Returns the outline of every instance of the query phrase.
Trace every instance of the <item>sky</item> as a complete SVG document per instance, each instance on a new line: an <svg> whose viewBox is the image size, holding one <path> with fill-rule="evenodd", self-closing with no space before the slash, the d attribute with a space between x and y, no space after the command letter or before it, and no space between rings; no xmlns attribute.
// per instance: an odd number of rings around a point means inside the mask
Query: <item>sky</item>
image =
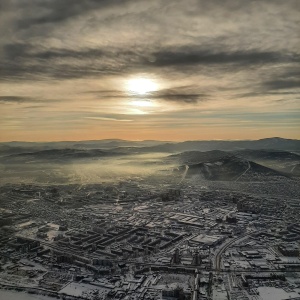
<svg viewBox="0 0 300 300"><path fill-rule="evenodd" d="M53 141L111 139L144 140L148 139L165 140L259 139L269 137L300 138L300 34L300 0L170 0L0 0L0 141Z"/></svg>

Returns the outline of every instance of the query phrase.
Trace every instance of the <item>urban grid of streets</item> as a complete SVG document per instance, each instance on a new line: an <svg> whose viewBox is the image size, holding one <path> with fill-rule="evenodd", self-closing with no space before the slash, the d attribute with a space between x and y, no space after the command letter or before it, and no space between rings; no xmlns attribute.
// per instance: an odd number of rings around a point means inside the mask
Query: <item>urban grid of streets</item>
<svg viewBox="0 0 300 300"><path fill-rule="evenodd" d="M288 180L284 183L289 189L289 194L280 194L276 189L282 182L261 184L262 191L248 183L238 182L223 184L217 183L195 184L183 175L177 185L163 189L142 181L125 181L114 184L88 185L84 186L69 185L48 187L8 185L1 188L2 225L1 246L1 264L0 281L2 289L14 289L51 296L88 299L165 299L169 297L185 299L249 299L265 299L265 294L279 292L288 297L299 295L299 273L300 269L298 239L300 232L298 203L294 183ZM267 196L262 192L266 184L274 191Z"/></svg>

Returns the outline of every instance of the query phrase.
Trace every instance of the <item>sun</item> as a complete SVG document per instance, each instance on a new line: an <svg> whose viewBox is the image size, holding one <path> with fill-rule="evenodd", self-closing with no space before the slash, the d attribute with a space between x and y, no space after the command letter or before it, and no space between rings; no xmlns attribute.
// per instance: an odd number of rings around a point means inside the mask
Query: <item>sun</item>
<svg viewBox="0 0 300 300"><path fill-rule="evenodd" d="M126 87L129 92L132 93L140 95L145 95L148 93L152 92L157 91L158 87L156 83L152 79L141 77L140 78L136 78L130 79L127 81L127 87Z"/></svg>

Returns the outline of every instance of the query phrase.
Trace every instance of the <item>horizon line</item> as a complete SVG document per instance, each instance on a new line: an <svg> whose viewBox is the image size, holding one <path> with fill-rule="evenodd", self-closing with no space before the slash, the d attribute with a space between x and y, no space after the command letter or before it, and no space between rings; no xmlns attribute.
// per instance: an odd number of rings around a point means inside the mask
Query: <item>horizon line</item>
<svg viewBox="0 0 300 300"><path fill-rule="evenodd" d="M60 140L54 141L56 140L48 141L32 141L20 140L4 141L0 141L0 144L9 143L57 143L70 142L68 143L74 142L78 143L79 142L89 142L110 141L114 141L135 142L144 142L151 141L156 142L175 143L186 142L217 141L256 141L270 139L276 139L291 140L300 141L300 139L299 139L280 137L272 136L274 137L268 137L257 139L214 139L206 140L208 139L198 140L156 140L152 139L140 140L134 140L124 139L114 138L108 139L76 140Z"/></svg>

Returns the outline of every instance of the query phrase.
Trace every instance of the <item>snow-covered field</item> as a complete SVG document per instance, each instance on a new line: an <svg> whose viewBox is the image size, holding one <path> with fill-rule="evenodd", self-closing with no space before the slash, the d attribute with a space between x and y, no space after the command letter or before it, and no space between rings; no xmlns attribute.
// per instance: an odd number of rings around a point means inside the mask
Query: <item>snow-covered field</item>
<svg viewBox="0 0 300 300"><path fill-rule="evenodd" d="M68 295L77 296L82 296L85 294L93 294L97 293L97 295L102 296L106 295L110 290L111 289L101 288L98 286L82 283L78 283L72 282L63 288L60 292Z"/></svg>
<svg viewBox="0 0 300 300"><path fill-rule="evenodd" d="M297 292L287 292L280 288L272 287L259 287L258 289L260 297L264 300L278 300L287 299L300 296Z"/></svg>
<svg viewBox="0 0 300 300"><path fill-rule="evenodd" d="M5 290L0 290L0 299L3 300L51 300L55 299L47 296L29 294L25 292L7 291Z"/></svg>

